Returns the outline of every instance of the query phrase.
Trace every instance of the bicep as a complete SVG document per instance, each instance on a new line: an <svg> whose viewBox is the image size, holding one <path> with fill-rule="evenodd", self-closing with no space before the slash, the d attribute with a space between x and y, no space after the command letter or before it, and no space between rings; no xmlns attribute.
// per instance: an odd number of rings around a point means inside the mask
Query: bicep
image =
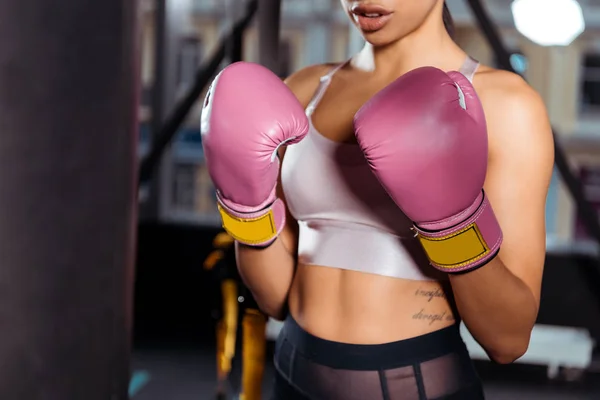
<svg viewBox="0 0 600 400"><path fill-rule="evenodd" d="M551 129L543 104L536 94L529 94L525 97L512 100L512 104L502 109L503 114L489 121L490 133L490 161L485 186L486 192L503 232L504 239L499 255L500 259L507 268L530 288L539 306L540 292L546 248L545 205L553 167L553 142ZM506 118L506 113L510 113L512 118Z"/></svg>

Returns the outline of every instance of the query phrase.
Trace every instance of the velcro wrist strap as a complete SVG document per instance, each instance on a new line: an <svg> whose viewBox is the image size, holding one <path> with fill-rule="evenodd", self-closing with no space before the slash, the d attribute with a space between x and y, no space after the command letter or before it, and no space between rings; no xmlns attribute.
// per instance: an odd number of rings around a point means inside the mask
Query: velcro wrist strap
<svg viewBox="0 0 600 400"><path fill-rule="evenodd" d="M475 269L485 264L497 255L503 238L501 229L487 197L483 196L481 204L474 214L462 222L450 228L435 232L423 230L415 227L419 239L432 266L442 271L450 273L464 272Z"/></svg>
<svg viewBox="0 0 600 400"><path fill-rule="evenodd" d="M272 205L260 211L251 213L242 213L236 212L224 205L222 202L218 201L218 208L222 221L222 226L229 235L239 242L251 246L264 246L270 244L275 240L285 224L285 205L280 199L276 199Z"/></svg>

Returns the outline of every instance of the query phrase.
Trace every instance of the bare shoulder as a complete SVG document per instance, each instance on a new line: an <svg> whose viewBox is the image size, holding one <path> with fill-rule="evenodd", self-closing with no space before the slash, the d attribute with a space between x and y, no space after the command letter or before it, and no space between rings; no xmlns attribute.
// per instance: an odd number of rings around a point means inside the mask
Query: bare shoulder
<svg viewBox="0 0 600 400"><path fill-rule="evenodd" d="M296 96L302 105L306 107L312 98L319 85L320 77L326 74L336 65L334 64L316 64L318 65L313 65L303 68L286 78L285 82L290 89Z"/></svg>
<svg viewBox="0 0 600 400"><path fill-rule="evenodd" d="M508 116L521 118L542 117L546 117L546 112L544 102L538 93L520 76L514 73L487 67L483 67L476 75L474 84L484 107L486 113L492 120L496 120L496 117L504 117L503 120Z"/></svg>
<svg viewBox="0 0 600 400"><path fill-rule="evenodd" d="M520 76L511 72L486 67L482 67L475 77L474 84L483 106L485 112L490 138L490 145L499 144L510 147L515 144L524 145L537 143L541 147L551 147L553 142L551 128L545 105L540 95Z"/></svg>

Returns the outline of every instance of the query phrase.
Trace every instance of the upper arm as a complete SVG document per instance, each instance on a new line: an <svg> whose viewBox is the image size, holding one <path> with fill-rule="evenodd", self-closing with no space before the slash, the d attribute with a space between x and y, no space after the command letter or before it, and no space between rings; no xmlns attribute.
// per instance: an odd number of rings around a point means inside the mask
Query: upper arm
<svg viewBox="0 0 600 400"><path fill-rule="evenodd" d="M488 102L482 97L488 123L489 139L489 163L485 186L485 190L502 229L504 238L499 256L504 265L530 288L539 307L541 285L546 248L545 205L554 163L554 145L551 127L543 101L537 93L519 78L509 77L510 84L489 93Z"/></svg>
<svg viewBox="0 0 600 400"><path fill-rule="evenodd" d="M326 65L313 65L305 68L293 74L285 80L286 84L298 99L304 108L307 107L315 92L319 83L319 78L326 73L329 67ZM297 250L298 232L298 226L297 222L290 213L288 209L281 181L281 172L280 174L277 186L277 197L286 203L286 225L280 234L283 244L291 254L296 254ZM284 156L286 150L286 146L281 146L278 150L280 165L282 165Z"/></svg>

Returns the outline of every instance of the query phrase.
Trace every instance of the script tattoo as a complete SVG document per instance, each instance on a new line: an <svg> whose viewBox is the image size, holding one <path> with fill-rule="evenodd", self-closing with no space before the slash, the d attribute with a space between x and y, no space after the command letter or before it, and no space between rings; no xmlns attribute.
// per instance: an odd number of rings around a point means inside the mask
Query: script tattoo
<svg viewBox="0 0 600 400"><path fill-rule="evenodd" d="M445 311L438 313L428 313L423 309L422 309L411 317L415 320L420 320L429 321L429 326L436 322L454 322L455 320L452 314L449 314Z"/></svg>
<svg viewBox="0 0 600 400"><path fill-rule="evenodd" d="M444 291L440 288L437 288L426 290L420 288L416 290L415 295L417 296L424 297L428 299L428 302L430 302L435 298L446 298Z"/></svg>

